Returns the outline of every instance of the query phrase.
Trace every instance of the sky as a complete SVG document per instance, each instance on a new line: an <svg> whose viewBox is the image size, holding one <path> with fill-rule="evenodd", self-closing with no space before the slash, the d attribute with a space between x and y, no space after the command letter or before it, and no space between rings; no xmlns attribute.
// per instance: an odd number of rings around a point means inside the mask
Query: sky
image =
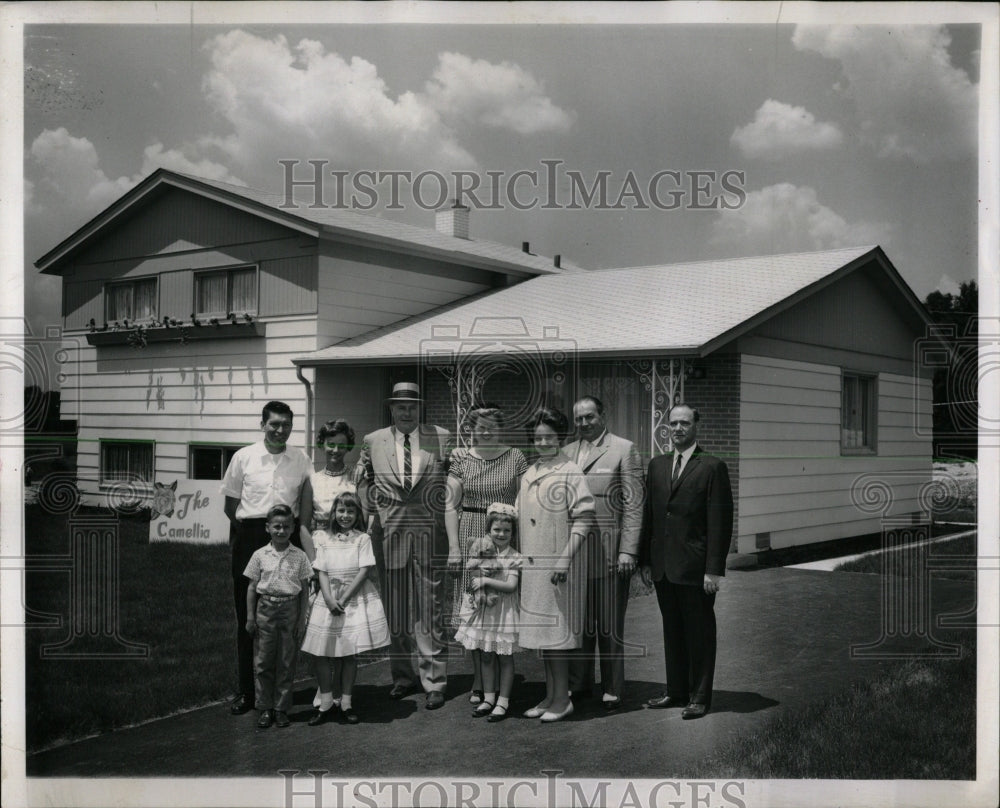
<svg viewBox="0 0 1000 808"><path fill-rule="evenodd" d="M220 25L31 24L24 27L24 311L35 334L59 320L59 279L40 275L32 263L159 167L281 193L287 173L278 160L298 160L295 179L312 176L308 160L324 160L324 171L376 171L437 172L454 188L454 171L468 171L482 182L471 215L471 236L517 245L591 269L879 244L920 299L936 288L950 293L977 274L977 138L980 26L972 24L826 26L789 23L728 24L281 24L236 20ZM388 180L346 201L371 207L370 213L433 228L437 181L424 182L417 205L405 180L394 206ZM606 205L581 196L605 177ZM516 171L537 172L537 190L527 176L508 186ZM324 204L337 190L331 175L325 175Z"/></svg>

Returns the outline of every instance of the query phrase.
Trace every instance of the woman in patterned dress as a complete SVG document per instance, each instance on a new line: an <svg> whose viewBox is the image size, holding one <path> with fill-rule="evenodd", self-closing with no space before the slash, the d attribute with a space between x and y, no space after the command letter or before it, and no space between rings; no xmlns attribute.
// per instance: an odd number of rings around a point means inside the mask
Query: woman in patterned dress
<svg viewBox="0 0 1000 808"><path fill-rule="evenodd" d="M454 592L452 626L457 627L463 597L469 587L471 575L465 568L470 544L486 534L486 512L489 505L498 502L513 505L516 499L520 478L528 467L522 451L503 444L504 415L501 409L494 404L487 404L470 411L472 448L454 450L451 456L448 481L448 497L445 508L445 523L449 544L448 570L457 578ZM479 704L483 694L481 653L477 650L472 650L473 680L470 703Z"/></svg>
<svg viewBox="0 0 1000 808"><path fill-rule="evenodd" d="M355 493L359 470L355 464L346 464L346 457L353 451L355 444L355 432L344 419L334 419L324 423L317 432L317 446L322 447L326 455L326 463L323 469L312 474L303 487L300 511L300 530L303 548L311 562L315 560L316 554L313 538L314 531L327 528L331 522L331 510L334 499L342 492Z"/></svg>

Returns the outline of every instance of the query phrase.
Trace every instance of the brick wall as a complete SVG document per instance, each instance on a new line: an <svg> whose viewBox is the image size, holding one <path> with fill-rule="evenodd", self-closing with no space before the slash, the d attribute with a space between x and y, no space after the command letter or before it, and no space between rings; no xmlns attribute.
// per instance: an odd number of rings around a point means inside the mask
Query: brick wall
<svg viewBox="0 0 1000 808"><path fill-rule="evenodd" d="M687 403L697 408L700 415L698 442L706 451L722 458L728 466L734 497L735 513L738 518L739 490L740 397L740 354L718 354L702 359L688 361L697 368L704 368L705 374L704 379L686 378L684 385L684 397ZM734 519L734 529L731 550L735 551L738 519Z"/></svg>
<svg viewBox="0 0 1000 808"><path fill-rule="evenodd" d="M689 377L685 381L685 400L700 411L699 443L707 451L724 459L728 467L733 488L735 511L738 516L739 496L740 383L740 359L738 354L725 354L692 361L695 366L704 369L704 378ZM569 379L561 386L554 385L550 380L540 380L518 368L504 368L488 375L479 400L493 402L505 410L508 422L507 442L523 448L527 442L523 426L544 399L552 402L569 416L573 397ZM425 399L425 422L442 426L454 432L456 428L454 394L445 375L432 369L424 369L420 377ZM390 368L390 382L418 379L417 369ZM735 519L732 549L735 549L736 523Z"/></svg>

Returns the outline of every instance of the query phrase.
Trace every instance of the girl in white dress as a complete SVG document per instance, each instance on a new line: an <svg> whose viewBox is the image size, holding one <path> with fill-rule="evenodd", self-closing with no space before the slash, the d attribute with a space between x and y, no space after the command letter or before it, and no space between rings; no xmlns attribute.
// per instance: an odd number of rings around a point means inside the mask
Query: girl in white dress
<svg viewBox="0 0 1000 808"><path fill-rule="evenodd" d="M519 616L518 585L522 561L521 555L511 546L516 536L517 515L513 506L502 503L494 503L487 508L486 521L487 535L473 543L467 568L471 576L469 586L474 594L484 588L500 595L491 606L487 600L463 597L460 626L454 638L469 650L479 650L482 656L483 699L473 712L474 717L488 716L489 722L497 722L506 718L514 676L513 653L516 647ZM501 570L492 577L477 573L478 556L474 551L481 542L492 542ZM494 657L499 661L499 693L495 676Z"/></svg>
<svg viewBox="0 0 1000 808"><path fill-rule="evenodd" d="M336 687L341 693L340 712L347 723L356 724L360 719L352 707L352 691L357 672L356 654L389 645L389 632L385 613L377 591L368 576L376 564L370 538L359 529L363 524L363 513L356 494L345 492L337 496L333 504L332 535L316 543L316 556L312 566L318 571L321 596L314 601L301 650L316 657L315 668L320 690L320 705L308 724L312 726L320 725L336 715L333 693Z"/></svg>

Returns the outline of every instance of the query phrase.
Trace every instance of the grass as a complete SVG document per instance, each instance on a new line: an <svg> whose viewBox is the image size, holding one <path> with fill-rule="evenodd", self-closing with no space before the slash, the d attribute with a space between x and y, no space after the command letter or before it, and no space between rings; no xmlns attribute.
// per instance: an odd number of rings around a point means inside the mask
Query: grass
<svg viewBox="0 0 1000 808"><path fill-rule="evenodd" d="M741 736L704 760L697 770L683 773L692 778L818 779L976 779L976 667L974 650L965 648L961 660L910 660L898 663L876 678L853 686L851 690L823 704L810 706L798 713L777 718L762 731Z"/></svg>
<svg viewBox="0 0 1000 808"><path fill-rule="evenodd" d="M25 604L28 609L61 616L63 626L50 628L30 627L25 631L26 731L28 751L36 751L61 741L129 725L221 699L232 693L235 682L234 637L229 552L227 545L200 546L170 543L147 544L148 523L140 518L121 518L118 523L119 550L118 635L125 640L148 646L147 657L113 660L99 654L120 649L116 642L101 635L82 638L72 650L94 650L94 658L48 659L41 656L42 645L60 643L70 635L69 571L30 571L25 574ZM37 506L26 507L26 552L31 556L57 556L69 553L68 517L47 513Z"/></svg>
<svg viewBox="0 0 1000 808"><path fill-rule="evenodd" d="M953 579L974 581L976 577L976 563L977 543L975 534L951 540L944 540L933 544L884 552L875 552L836 566L835 571L911 576L915 562L926 564L932 575Z"/></svg>

